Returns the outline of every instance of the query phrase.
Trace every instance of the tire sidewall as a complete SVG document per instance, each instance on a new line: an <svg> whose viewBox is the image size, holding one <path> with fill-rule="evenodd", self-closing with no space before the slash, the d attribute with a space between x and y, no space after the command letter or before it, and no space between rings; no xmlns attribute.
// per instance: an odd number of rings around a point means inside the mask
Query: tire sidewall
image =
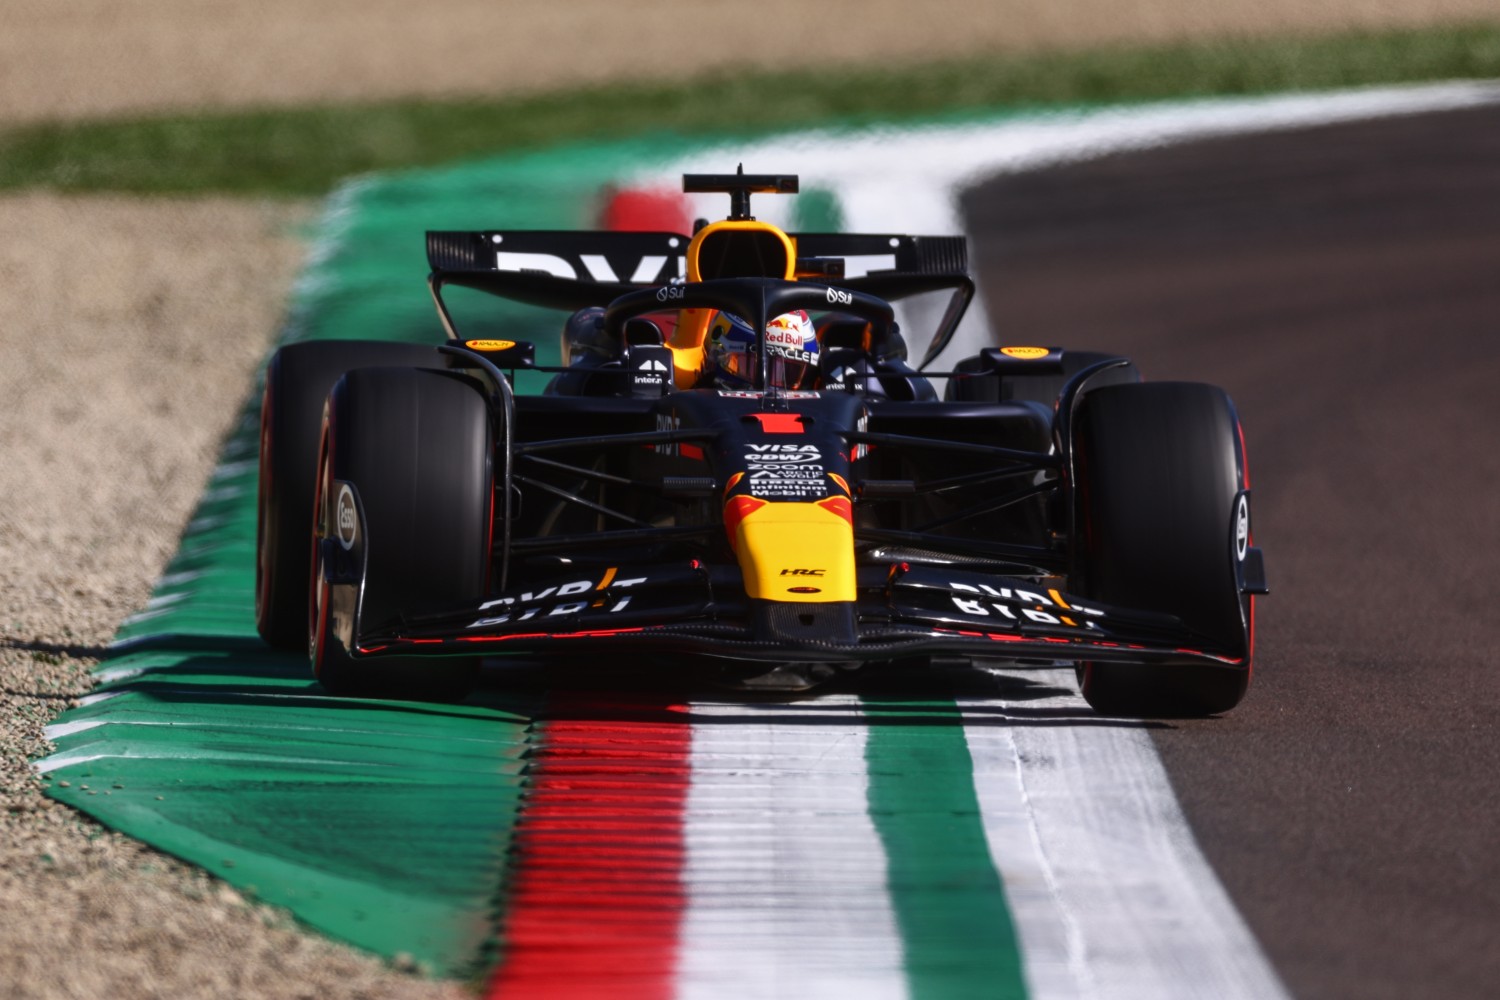
<svg viewBox="0 0 1500 1000"><path fill-rule="evenodd" d="M1252 599L1240 592L1234 537L1234 513L1247 479L1238 417L1228 396L1216 387L1194 383L1144 383L1105 387L1086 393L1079 405L1075 445L1076 506L1074 590L1118 607L1176 615L1214 653L1240 660L1237 667L1096 663L1080 667L1083 696L1100 712L1119 715L1194 716L1224 712L1236 706L1248 688L1251 664Z"/></svg>
<svg viewBox="0 0 1500 1000"><path fill-rule="evenodd" d="M334 592L333 599L355 602L354 633L393 628L416 614L476 606L487 593L493 511L493 426L486 399L473 381L454 372L400 368L364 368L346 373L335 386L328 403L328 449L322 491L324 536L334 522L338 484L348 484L357 496L364 563L357 594ZM315 672L326 687L347 694L391 693L451 697L478 665L472 658L386 657L354 660L341 637L329 634L328 615L315 612L311 624ZM332 590L326 569L318 585Z"/></svg>
<svg viewBox="0 0 1500 1000"><path fill-rule="evenodd" d="M262 395L257 516L255 608L257 630L269 644L293 650L305 644L312 569L309 556L323 412L326 399L337 379L349 369L376 364L429 365L439 363L435 348L426 345L358 340L345 341L319 340L286 345L275 351L267 365Z"/></svg>

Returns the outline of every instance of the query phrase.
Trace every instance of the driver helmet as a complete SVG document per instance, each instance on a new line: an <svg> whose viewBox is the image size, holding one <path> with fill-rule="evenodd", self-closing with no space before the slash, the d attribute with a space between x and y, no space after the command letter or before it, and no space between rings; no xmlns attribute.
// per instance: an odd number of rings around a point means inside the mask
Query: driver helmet
<svg viewBox="0 0 1500 1000"><path fill-rule="evenodd" d="M815 381L818 365L818 342L812 321L806 311L798 310L777 316L768 323L764 340L767 356L767 386L757 386L759 371L756 334L750 324L727 312L720 312L710 328L706 350L711 376L723 387L748 389L763 388L797 389L811 387Z"/></svg>

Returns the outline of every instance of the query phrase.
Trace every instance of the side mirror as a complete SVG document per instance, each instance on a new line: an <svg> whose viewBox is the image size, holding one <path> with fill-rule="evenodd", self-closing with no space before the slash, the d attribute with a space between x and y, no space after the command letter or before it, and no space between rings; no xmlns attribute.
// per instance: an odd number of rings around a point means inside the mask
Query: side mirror
<svg viewBox="0 0 1500 1000"><path fill-rule="evenodd" d="M652 320L638 317L627 321L624 327L623 334L624 343L629 347L638 346L658 346L664 344L664 334L660 327Z"/></svg>

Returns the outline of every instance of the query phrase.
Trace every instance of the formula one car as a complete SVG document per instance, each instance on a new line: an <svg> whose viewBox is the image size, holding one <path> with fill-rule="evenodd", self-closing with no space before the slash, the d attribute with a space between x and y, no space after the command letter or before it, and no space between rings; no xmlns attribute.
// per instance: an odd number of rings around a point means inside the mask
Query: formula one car
<svg viewBox="0 0 1500 1000"><path fill-rule="evenodd" d="M256 614L260 635L277 646L309 646L315 676L333 693L461 697L486 657L600 658L633 665L671 659L743 685L800 686L876 661L917 669L937 658L1000 660L1019 668L1076 664L1084 698L1101 713L1193 716L1229 710L1243 698L1251 674L1253 595L1266 592L1262 557L1251 541L1242 433L1226 393L1201 383L1143 383L1127 358L1048 346L991 346L947 371L924 371L950 341L973 292L963 237L790 233L750 215L751 194L796 192L796 177L688 174L684 190L730 194L731 215L694 233L485 231L428 233L429 283L448 341L440 346L353 341L292 343L271 358L263 397ZM538 366L533 343L461 336L443 296L454 285L566 311L562 365ZM950 305L913 366L891 302L922 293L948 294ZM552 375L545 392L518 394L512 380L525 369Z"/></svg>

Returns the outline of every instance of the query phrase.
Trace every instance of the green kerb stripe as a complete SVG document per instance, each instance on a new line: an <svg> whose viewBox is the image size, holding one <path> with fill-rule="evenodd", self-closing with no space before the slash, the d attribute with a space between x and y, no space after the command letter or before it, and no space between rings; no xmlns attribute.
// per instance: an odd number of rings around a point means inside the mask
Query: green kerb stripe
<svg viewBox="0 0 1500 1000"><path fill-rule="evenodd" d="M920 701L885 695L864 697L864 710L871 724L866 753L869 772L869 807L888 859L888 876L894 909L904 940L910 989L914 1000L1025 997L1020 948L999 875L989 853L973 783L973 771L959 712L952 700Z"/></svg>

